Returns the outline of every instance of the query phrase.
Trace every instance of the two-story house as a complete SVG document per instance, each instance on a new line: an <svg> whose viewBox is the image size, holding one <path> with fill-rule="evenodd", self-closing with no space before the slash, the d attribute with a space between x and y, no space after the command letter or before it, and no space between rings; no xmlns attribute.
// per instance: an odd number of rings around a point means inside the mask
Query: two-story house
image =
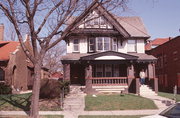
<svg viewBox="0 0 180 118"><path fill-rule="evenodd" d="M146 73L148 84L152 79L153 83L152 85L157 92L157 84L155 80L155 68L154 64L156 60L156 58L150 55L145 54L145 44L146 40L150 37L147 32L142 21L139 17L122 17L116 16L107 11L101 4L97 2L93 2L81 15L71 22L71 27L68 34L65 39L67 46L67 54L63 57L62 61L64 69L64 80L69 80L73 84L86 85L86 92L91 91L93 87L104 86L108 87L115 86L122 86L128 90L129 92L133 91L137 93L139 92L139 73L143 68Z"/></svg>

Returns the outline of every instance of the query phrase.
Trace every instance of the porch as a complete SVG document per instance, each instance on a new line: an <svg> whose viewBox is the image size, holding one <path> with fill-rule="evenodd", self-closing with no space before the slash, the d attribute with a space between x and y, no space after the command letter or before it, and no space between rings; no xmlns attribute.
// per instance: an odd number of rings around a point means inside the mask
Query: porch
<svg viewBox="0 0 180 118"><path fill-rule="evenodd" d="M81 53L78 59L79 60L63 60L64 74L64 80L68 80L73 84L85 85L86 89L86 93L90 93L92 92L94 87L106 87L121 86L126 88L127 92L131 92L134 93L139 94L140 90L139 76L139 72L143 69L145 70L146 78L146 83L147 85L151 85L153 89L157 92L158 90L157 80L155 76L155 61L152 59L141 59L140 56L136 56L117 52L101 52L101 53L84 56L81 56ZM143 57L148 57L148 55L144 54Z"/></svg>

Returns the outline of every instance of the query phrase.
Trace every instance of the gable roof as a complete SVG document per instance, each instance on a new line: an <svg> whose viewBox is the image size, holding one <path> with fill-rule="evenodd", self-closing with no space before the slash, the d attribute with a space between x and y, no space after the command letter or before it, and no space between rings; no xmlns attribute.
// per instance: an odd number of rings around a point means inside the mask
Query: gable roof
<svg viewBox="0 0 180 118"><path fill-rule="evenodd" d="M123 58L117 58L113 60L136 60L139 62L144 61L153 62L151 61L156 61L156 58L154 56L145 54L146 53L126 53L128 54L124 53L111 51L107 51L105 52L101 52L90 54L92 53L68 53L64 56L62 58L62 64L64 60L65 61L72 61L87 60L96 60L98 58L98 60L103 59L98 57L104 57L106 56L106 57L110 56L108 57L114 56L121 57ZM106 58L105 60L107 60ZM112 60L114 59L110 59Z"/></svg>
<svg viewBox="0 0 180 118"><path fill-rule="evenodd" d="M169 38L157 38L151 41L145 45L145 50L151 50L153 48L150 46L158 46L163 44L170 40L171 40L170 36Z"/></svg>
<svg viewBox="0 0 180 118"><path fill-rule="evenodd" d="M125 30L129 33L131 37L143 37L148 38L151 36L149 36L145 27L140 17L135 16L133 17L121 17L115 16L117 20L122 27L124 27Z"/></svg>
<svg viewBox="0 0 180 118"><path fill-rule="evenodd" d="M131 37L138 37L149 38L150 36L148 34L142 21L139 17L122 17L116 16L107 11L99 2L95 1L78 17L72 17L71 21L70 19L71 25L69 25L67 29L72 31L75 30L75 29L88 14L90 12L94 10L95 9L97 9L100 13L102 15L106 18L109 23L111 23L120 34L126 38Z"/></svg>
<svg viewBox="0 0 180 118"><path fill-rule="evenodd" d="M10 53L14 52L17 48L17 47L19 44L19 42L11 41L0 41L0 61L5 61L9 60L10 56Z"/></svg>
<svg viewBox="0 0 180 118"><path fill-rule="evenodd" d="M99 57L108 57L106 56L112 57L110 56L117 57L121 57L116 59L121 60L121 59L130 60L135 60L139 57L131 55L123 53L112 51L105 51L107 52L102 52L93 54L86 56L81 57L80 59L83 60L96 60L98 57L101 61L102 58ZM117 60L114 58L112 59L110 60Z"/></svg>

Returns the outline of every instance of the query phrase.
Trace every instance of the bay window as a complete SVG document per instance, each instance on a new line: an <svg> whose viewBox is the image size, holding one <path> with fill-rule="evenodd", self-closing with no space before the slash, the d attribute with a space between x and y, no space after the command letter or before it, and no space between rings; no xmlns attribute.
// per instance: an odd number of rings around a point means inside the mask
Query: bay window
<svg viewBox="0 0 180 118"><path fill-rule="evenodd" d="M106 51L110 50L110 37L97 37L96 40L97 41L97 45L95 46L97 46L97 50L100 51Z"/></svg>
<svg viewBox="0 0 180 118"><path fill-rule="evenodd" d="M113 51L117 51L117 47L118 49L117 44L117 39L115 38L113 38L112 43L112 49Z"/></svg>

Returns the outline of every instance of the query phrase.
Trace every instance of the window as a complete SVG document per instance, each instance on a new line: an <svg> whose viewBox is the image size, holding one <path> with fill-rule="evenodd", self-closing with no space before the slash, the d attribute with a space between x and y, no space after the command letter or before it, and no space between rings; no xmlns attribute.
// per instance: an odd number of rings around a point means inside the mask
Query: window
<svg viewBox="0 0 180 118"><path fill-rule="evenodd" d="M98 37L96 38L97 42L97 50L100 51L106 51L110 50L110 38L108 37Z"/></svg>
<svg viewBox="0 0 180 118"><path fill-rule="evenodd" d="M103 65L98 64L97 66L96 64L96 77L103 77Z"/></svg>
<svg viewBox="0 0 180 118"><path fill-rule="evenodd" d="M128 47L127 51L130 52L136 52L136 40L128 40Z"/></svg>
<svg viewBox="0 0 180 118"><path fill-rule="evenodd" d="M112 77L112 65L110 64L106 64L105 67L105 76L108 77Z"/></svg>
<svg viewBox="0 0 180 118"><path fill-rule="evenodd" d="M95 38L89 38L89 52L94 52L95 50Z"/></svg>
<svg viewBox="0 0 180 118"><path fill-rule="evenodd" d="M115 38L113 38L112 45L112 49L113 51L117 51L117 39Z"/></svg>
<svg viewBox="0 0 180 118"><path fill-rule="evenodd" d="M79 52L79 39L74 39L73 42L73 48L74 52Z"/></svg>
<svg viewBox="0 0 180 118"><path fill-rule="evenodd" d="M118 65L114 65L114 74L113 72L114 76L115 77L119 77L119 65L117 64Z"/></svg>
<svg viewBox="0 0 180 118"><path fill-rule="evenodd" d="M4 74L5 74L3 69L0 68L0 81L4 81Z"/></svg>

